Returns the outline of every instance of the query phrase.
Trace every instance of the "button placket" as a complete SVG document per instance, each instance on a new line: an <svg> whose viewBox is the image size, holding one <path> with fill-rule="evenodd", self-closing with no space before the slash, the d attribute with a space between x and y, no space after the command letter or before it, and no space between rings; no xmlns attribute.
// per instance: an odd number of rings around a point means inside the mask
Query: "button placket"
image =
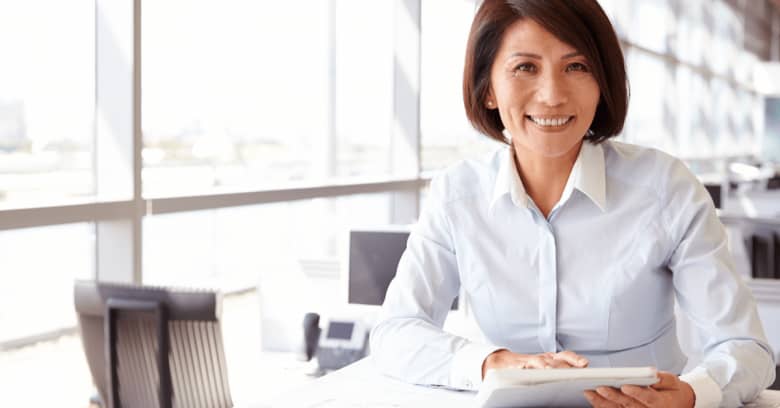
<svg viewBox="0 0 780 408"><path fill-rule="evenodd" d="M539 324L538 339L541 349L547 352L558 352L557 331L557 264L555 234L552 226L543 216L536 206L532 204L528 206L534 216L534 221L540 232L539 257L540 261L538 294L539 292Z"/></svg>

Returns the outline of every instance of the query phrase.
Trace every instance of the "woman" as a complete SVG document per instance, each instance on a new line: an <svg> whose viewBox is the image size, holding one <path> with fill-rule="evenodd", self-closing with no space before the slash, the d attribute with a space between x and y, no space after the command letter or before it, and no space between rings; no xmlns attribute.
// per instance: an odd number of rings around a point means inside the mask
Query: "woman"
<svg viewBox="0 0 780 408"><path fill-rule="evenodd" d="M464 101L469 119L479 131L508 145L485 159L457 164L433 181L429 198L387 293L380 319L371 336L371 352L384 373L410 382L476 390L487 369L516 366L525 368L652 365L663 371L660 383L650 387L598 388L585 394L593 406L736 406L751 400L774 380L774 362L750 294L734 271L723 227L705 190L681 162L661 152L607 140L621 131L627 110L627 85L623 57L613 28L595 0L485 0L474 18L467 48L464 78ZM687 362L677 343L674 315L674 298L707 339L704 359L698 367L678 377ZM453 299L461 289L488 343L484 344L445 333L441 328Z"/></svg>

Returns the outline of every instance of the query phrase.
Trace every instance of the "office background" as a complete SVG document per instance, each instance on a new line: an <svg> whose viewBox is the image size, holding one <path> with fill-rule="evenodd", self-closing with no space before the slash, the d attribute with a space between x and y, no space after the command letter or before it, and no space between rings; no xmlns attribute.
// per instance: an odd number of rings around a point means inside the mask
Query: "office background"
<svg viewBox="0 0 780 408"><path fill-rule="evenodd" d="M72 296L74 278L219 289L227 293L225 318L239 328L225 336L245 336L240 327L261 330L257 315L262 292L286 291L286 302L273 307L301 311L338 302L346 232L352 226L414 223L430 177L450 163L487 152L496 145L472 131L464 116L460 91L465 42L476 0L316 0L289 2L251 1L110 1L1 0L0 5L0 285L0 383L30 384L0 396L0 403L68 401L64 406L83 406L91 381L85 368L74 378L75 390L59 395L35 395L39 381L14 379L19 368L44 374L53 356L83 368ZM601 0L622 39L632 91L629 116L621 140L656 147L684 159L701 178L723 184L735 176L740 182L724 193L724 210L736 215L780 219L780 199L769 189L780 160L780 2L765 0ZM249 370L230 378L240 384L251 383ZM248 350L257 346L248 340L235 340Z"/></svg>

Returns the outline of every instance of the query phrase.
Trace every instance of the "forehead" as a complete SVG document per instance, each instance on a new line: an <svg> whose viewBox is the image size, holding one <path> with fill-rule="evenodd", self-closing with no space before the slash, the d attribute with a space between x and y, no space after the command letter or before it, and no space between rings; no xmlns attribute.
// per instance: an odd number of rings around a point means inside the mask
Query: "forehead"
<svg viewBox="0 0 780 408"><path fill-rule="evenodd" d="M562 41L535 21L529 18L520 18L514 22L507 28L503 34L498 52L498 57L510 55L515 52L531 52L542 55L549 54L553 55L566 54L577 51L574 47Z"/></svg>

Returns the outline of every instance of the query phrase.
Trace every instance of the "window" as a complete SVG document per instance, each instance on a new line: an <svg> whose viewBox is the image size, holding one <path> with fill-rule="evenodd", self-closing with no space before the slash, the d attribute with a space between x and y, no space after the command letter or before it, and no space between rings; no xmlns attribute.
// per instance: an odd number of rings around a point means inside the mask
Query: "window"
<svg viewBox="0 0 780 408"><path fill-rule="evenodd" d="M3 255L0 259L0 269L5 280L0 289L0 343L26 338L44 333L75 326L76 320L72 296L74 279L91 279L94 275L94 225L87 223L0 231L0 247Z"/></svg>
<svg viewBox="0 0 780 408"><path fill-rule="evenodd" d="M630 48L626 54L626 61L631 90L629 109L624 130L624 134L628 142L640 144L659 148L667 151L674 150L676 142L673 130L674 118L674 87L672 66L644 51Z"/></svg>
<svg viewBox="0 0 780 408"><path fill-rule="evenodd" d="M421 166L423 170L433 170L440 169L462 158L473 157L497 147L498 143L477 132L467 120L462 98L462 75L468 34L476 7L474 0L426 0L422 2L421 59L420 123L421 131Z"/></svg>
<svg viewBox="0 0 780 408"><path fill-rule="evenodd" d="M144 281L155 285L178 285L219 287L227 290L255 286L262 274L283 273L287 270L304 270L316 275L337 278L347 231L354 226L376 226L390 223L391 193L378 193L277 203L271 204L151 216L144 218Z"/></svg>
<svg viewBox="0 0 780 408"><path fill-rule="evenodd" d="M247 2L243 1L195 2L181 0L143 3L143 171L144 193L156 195L209 190L216 187L269 188L293 181L324 183L332 177L391 174L389 146L392 126L393 52L393 13L394 2L386 0L376 2L346 1Z"/></svg>
<svg viewBox="0 0 780 408"><path fill-rule="evenodd" d="M93 128L95 97L95 71L94 2L84 0L67 2L52 0L0 2L0 91L0 191L0 207L25 207L88 197L94 195L92 154L94 147Z"/></svg>

